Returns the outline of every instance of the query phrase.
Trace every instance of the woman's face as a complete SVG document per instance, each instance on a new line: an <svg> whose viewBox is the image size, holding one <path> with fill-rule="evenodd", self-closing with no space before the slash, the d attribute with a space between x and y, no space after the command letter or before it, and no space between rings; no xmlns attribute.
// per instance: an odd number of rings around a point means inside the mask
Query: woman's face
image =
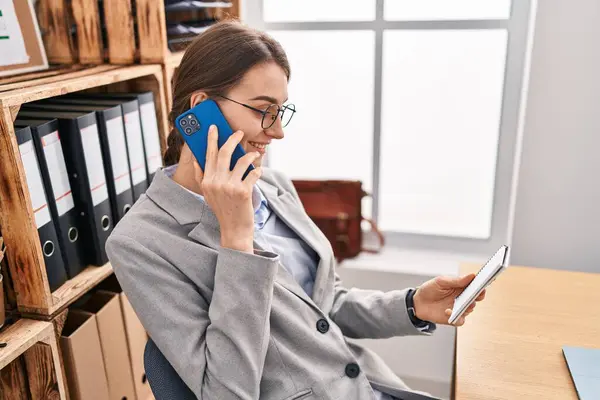
<svg viewBox="0 0 600 400"><path fill-rule="evenodd" d="M258 151L261 156L253 163L255 167L260 166L270 143L274 139L282 139L284 135L281 122L281 118L277 118L271 127L263 128L263 115L255 111L234 102L242 103L260 110L265 110L272 104L281 106L288 100L288 93L287 89L288 83L284 70L274 62L267 62L253 67L247 72L241 82L225 95L233 101L220 98L215 99L228 122L234 131L241 130L244 134L241 145L246 152ZM272 120L267 121L268 115L265 119L266 127Z"/></svg>

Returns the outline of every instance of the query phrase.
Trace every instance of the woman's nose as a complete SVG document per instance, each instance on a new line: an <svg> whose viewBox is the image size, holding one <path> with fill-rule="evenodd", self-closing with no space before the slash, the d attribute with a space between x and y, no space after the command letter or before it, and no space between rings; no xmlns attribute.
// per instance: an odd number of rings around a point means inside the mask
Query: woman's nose
<svg viewBox="0 0 600 400"><path fill-rule="evenodd" d="M265 133L269 136L275 139L282 139L284 136L284 132L282 127L281 118L277 118L272 126L267 129L265 129Z"/></svg>

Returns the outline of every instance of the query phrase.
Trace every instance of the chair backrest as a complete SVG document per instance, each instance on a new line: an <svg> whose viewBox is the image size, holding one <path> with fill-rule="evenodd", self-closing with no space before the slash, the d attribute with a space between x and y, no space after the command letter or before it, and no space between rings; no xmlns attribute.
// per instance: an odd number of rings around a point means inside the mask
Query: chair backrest
<svg viewBox="0 0 600 400"><path fill-rule="evenodd" d="M172 366L160 351L154 342L149 338L146 344L144 354L144 365L146 375L154 396L156 400L196 400L197 398L180 377Z"/></svg>

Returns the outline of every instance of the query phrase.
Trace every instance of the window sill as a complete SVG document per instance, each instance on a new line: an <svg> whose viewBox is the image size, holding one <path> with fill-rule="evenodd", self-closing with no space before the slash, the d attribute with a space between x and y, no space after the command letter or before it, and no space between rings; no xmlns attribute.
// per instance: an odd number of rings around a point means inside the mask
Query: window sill
<svg viewBox="0 0 600 400"><path fill-rule="evenodd" d="M344 260L339 266L339 268L351 268L377 271L392 272L415 275L430 276L447 275L458 276L460 263L471 262L483 264L486 260L483 257L471 254L443 252L439 251L407 249L386 246L379 254L374 254L362 253L356 258Z"/></svg>

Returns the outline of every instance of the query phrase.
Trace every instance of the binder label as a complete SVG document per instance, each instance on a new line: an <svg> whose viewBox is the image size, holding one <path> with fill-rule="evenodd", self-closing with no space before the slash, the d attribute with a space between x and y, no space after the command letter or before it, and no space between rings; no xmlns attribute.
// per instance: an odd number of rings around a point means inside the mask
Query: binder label
<svg viewBox="0 0 600 400"><path fill-rule="evenodd" d="M47 204L46 195L44 189L40 170L37 157L33 145L33 141L31 140L20 145L19 146L21 157L24 168L35 218L36 226L38 229L51 221L50 213Z"/></svg>
<svg viewBox="0 0 600 400"><path fill-rule="evenodd" d="M85 128L81 129L81 136L83 145L85 161L93 204L95 206L108 199L108 192L105 181L104 169L98 130L96 123Z"/></svg>
<svg viewBox="0 0 600 400"><path fill-rule="evenodd" d="M140 105L140 110L142 118L142 124L145 148L146 148L146 160L149 172L152 174L156 172L156 170L162 166L162 161L159 134L156 113L153 102L149 102L144 104Z"/></svg>
<svg viewBox="0 0 600 400"><path fill-rule="evenodd" d="M144 153L144 147L142 137L142 132L140 118L140 114L137 110L124 115L125 125L125 130L127 137L127 142L130 161L130 168L132 176L132 180L134 185L146 180L146 175Z"/></svg>
<svg viewBox="0 0 600 400"><path fill-rule="evenodd" d="M43 137L42 142L51 182L59 215L63 215L74 207L74 202L68 177L65 161L58 131L56 131Z"/></svg>
<svg viewBox="0 0 600 400"><path fill-rule="evenodd" d="M112 169L115 184L116 194L120 194L131 188L129 167L127 157L127 153L123 123L122 117L117 117L106 122L107 131Z"/></svg>

